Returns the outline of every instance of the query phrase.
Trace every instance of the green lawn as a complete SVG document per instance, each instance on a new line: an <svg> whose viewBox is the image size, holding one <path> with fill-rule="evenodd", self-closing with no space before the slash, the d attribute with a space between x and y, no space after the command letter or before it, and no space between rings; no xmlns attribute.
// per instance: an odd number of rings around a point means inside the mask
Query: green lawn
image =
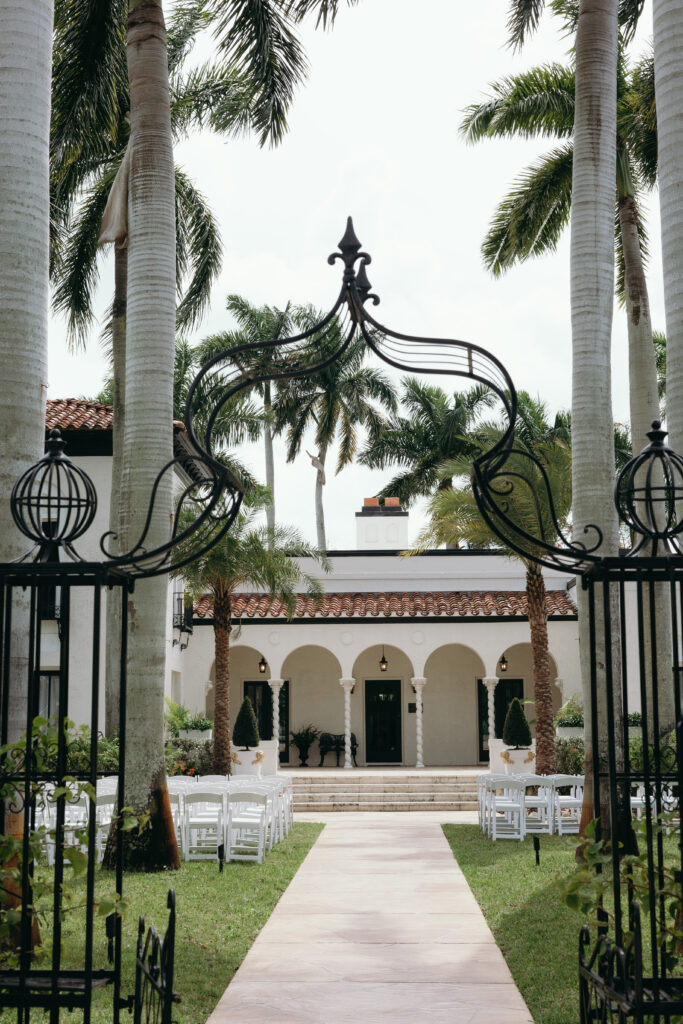
<svg viewBox="0 0 683 1024"><path fill-rule="evenodd" d="M578 1019L578 934L584 918L565 906L554 883L558 875L567 876L573 872L575 844L569 837L540 836L540 866L536 868L531 836L523 842L511 840L493 842L484 836L478 826L444 825L443 829L453 852L473 891L536 1024L570 1024Z"/></svg>
<svg viewBox="0 0 683 1024"><path fill-rule="evenodd" d="M220 875L215 862L184 862L180 871L146 875L128 874L124 876L124 897L127 907L124 923L123 995L134 991L134 961L138 917L141 913L163 933L167 921L166 898L169 887L176 891L177 924L174 987L183 1001L175 1008L174 1019L180 1024L202 1024L211 1012L306 855L323 828L320 824L296 823L289 837L275 847L262 864L230 863ZM76 964L82 949L82 919L75 914L67 914L63 962ZM94 1002L93 1024L111 1024L111 989L97 991ZM105 966L104 920L96 918L96 966ZM113 890L113 878L108 873L98 872L97 892L107 894ZM132 1019L123 1011L122 1022Z"/></svg>

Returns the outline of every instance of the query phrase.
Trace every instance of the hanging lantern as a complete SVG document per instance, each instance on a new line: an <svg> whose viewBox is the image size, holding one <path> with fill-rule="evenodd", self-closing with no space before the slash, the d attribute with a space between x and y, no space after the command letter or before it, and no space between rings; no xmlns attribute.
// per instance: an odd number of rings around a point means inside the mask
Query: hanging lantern
<svg viewBox="0 0 683 1024"><path fill-rule="evenodd" d="M381 672L386 672L388 667L388 662L385 656L384 649L384 644L383 647L382 656L379 662L379 667Z"/></svg>
<svg viewBox="0 0 683 1024"><path fill-rule="evenodd" d="M267 669L267 663L264 657L262 656L258 664L258 669L260 674L265 674Z"/></svg>
<svg viewBox="0 0 683 1024"><path fill-rule="evenodd" d="M508 661L504 652L500 659L499 666L501 673L506 673L508 668Z"/></svg>

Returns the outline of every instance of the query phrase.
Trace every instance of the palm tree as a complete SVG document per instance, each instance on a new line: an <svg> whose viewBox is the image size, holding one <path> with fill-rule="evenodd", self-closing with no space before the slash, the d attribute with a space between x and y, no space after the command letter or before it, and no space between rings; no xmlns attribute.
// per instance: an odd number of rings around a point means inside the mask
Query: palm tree
<svg viewBox="0 0 683 1024"><path fill-rule="evenodd" d="M575 75L573 66L554 64L537 67L492 84L493 95L467 108L460 130L470 143L486 138L552 136L563 143L522 172L497 208L481 248L486 267L496 275L529 258L554 250L570 218L575 100ZM617 83L616 194L618 294L626 306L629 346L631 414L633 437L644 439L653 419L659 415L655 359L645 268L646 240L642 224L639 198L644 188L655 187L657 168L656 125L649 115L654 106L654 83L651 56L630 70L621 49Z"/></svg>
<svg viewBox="0 0 683 1024"><path fill-rule="evenodd" d="M281 598L289 618L295 611L297 587L304 585L308 594L320 599L323 592L319 580L301 571L297 558L315 557L324 569L328 568L325 556L305 543L296 530L279 526L273 529L255 526L254 520L270 499L267 490L259 495L252 493L249 507L243 507L231 529L213 548L183 569L182 573L186 586L197 597L210 592L213 599L213 621L215 644L215 702L213 771L223 774L230 773L230 643L233 617L232 605L236 592L247 586L265 590L273 597Z"/></svg>
<svg viewBox="0 0 683 1024"><path fill-rule="evenodd" d="M226 308L236 321L238 326L237 330L221 332L204 339L201 347L206 359L219 351L243 345L253 345L286 337L297 333L294 308L288 303L284 310L266 305L257 307L238 295L232 294L227 297ZM271 381L266 381L255 387L262 400L264 413L263 432L265 455L266 485L270 492L271 502L266 508L267 525L272 530L275 525L275 480L273 447L274 431L273 416L275 389ZM261 372L266 372L276 358L275 350L266 348L250 353L249 368L253 371L257 366ZM245 361L248 354L244 353L240 358Z"/></svg>
<svg viewBox="0 0 683 1024"><path fill-rule="evenodd" d="M675 0L653 0L655 82L657 99L657 131L659 162L659 185L667 343L667 422L672 446L678 451L683 451L683 223L680 199L683 188L683 135L680 117L682 103L683 61L683 10Z"/></svg>
<svg viewBox="0 0 683 1024"><path fill-rule="evenodd" d="M121 59L119 42L124 24L130 100L130 135L126 162L127 188L121 188L127 213L128 264L127 277L124 460L120 533L124 547L137 542L154 479L171 455L172 375L175 328L175 195L168 51L161 0L109 0L108 5L92 0L61 0L65 24L72 29L65 55L67 95L60 107L61 125L79 124L78 114L90 119L85 128L112 117L112 67ZM178 864L170 822L163 752L163 715L165 587L161 578L140 583L131 602L131 614L128 722L129 769L125 802L137 810L152 809L151 825L135 851L147 870ZM286 128L286 113L305 66L300 46L282 3L277 0L263 0L257 5L229 0L213 0L209 3L186 3L192 18L199 9L210 13L224 63L237 73L246 73L254 103L254 120L262 142L279 139ZM158 491L157 510L147 539L155 546L168 538L172 498L170 486ZM321 4L301 2L297 17ZM336 3L329 2L329 15L334 17Z"/></svg>
<svg viewBox="0 0 683 1024"><path fill-rule="evenodd" d="M316 454L308 453L316 472L316 488L315 492L317 543L320 550L326 550L323 499L326 460L330 448L338 437L339 443L336 472L340 471L353 460L358 446L359 429L364 426L372 437L377 437L384 424L381 407L393 413L396 407L396 396L390 381L382 371L363 365L367 350L364 337L354 339L341 355L321 370L306 377L282 382L279 388L275 416L276 430L287 430L287 461L293 461L301 449L305 431L312 426L314 431ZM321 320L323 316L311 307L296 310L295 320L302 331ZM336 321L328 326L323 347L329 345L331 352L340 346L340 327Z"/></svg>
<svg viewBox="0 0 683 1024"><path fill-rule="evenodd" d="M553 424L549 423L545 406L524 393L519 393L520 415L515 435L515 450L501 471L497 482L502 486L512 483L507 514L513 523L531 536L542 536L550 543L557 539L556 522L562 529L566 526L571 506L571 449L566 436L566 417L558 416ZM491 529L481 516L469 482L471 463L470 458L462 457L442 464L439 475L450 481L459 480L459 485L437 491L429 503L430 522L418 539L418 551L428 546L465 544L479 548L498 547L505 543ZM525 566L528 615L531 637L536 723L536 767L539 774L552 774L555 770L554 732L547 623L546 589L541 567L532 557L521 557L511 546L508 551L512 557L519 557ZM502 428L488 425L477 430L478 440L490 448L502 435ZM535 457L545 472L545 480L542 473L528 455Z"/></svg>
<svg viewBox="0 0 683 1024"><path fill-rule="evenodd" d="M383 469L394 462L405 468L382 489L381 494L399 497L402 504L409 505L416 497L430 495L437 489L451 487L451 481L440 477L439 468L446 460L470 457L470 461L477 453L477 445L468 434L480 410L492 406L495 396L485 386L477 386L468 391L454 392L450 397L440 386L427 384L413 377L402 380L401 403L407 415L394 415L360 454L359 461L371 468Z"/></svg>

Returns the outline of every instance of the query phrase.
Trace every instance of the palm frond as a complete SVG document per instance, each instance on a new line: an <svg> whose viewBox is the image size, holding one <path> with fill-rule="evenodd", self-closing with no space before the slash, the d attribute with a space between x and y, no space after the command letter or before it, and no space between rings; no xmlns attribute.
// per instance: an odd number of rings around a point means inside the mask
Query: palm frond
<svg viewBox="0 0 683 1024"><path fill-rule="evenodd" d="M520 49L531 35L536 31L545 5L545 0L511 0L508 11L507 29L508 33L508 43L514 49Z"/></svg>
<svg viewBox="0 0 683 1024"><path fill-rule="evenodd" d="M461 133L470 144L485 138L506 137L569 137L573 131L575 100L575 72L573 67L553 63L536 67L516 75L506 76L490 85L493 94L480 103L467 106L460 128Z"/></svg>
<svg viewBox="0 0 683 1024"><path fill-rule="evenodd" d="M198 34L209 25L210 19L205 7L205 0L176 0L172 10L167 29L167 50L169 75L173 76L188 56Z"/></svg>
<svg viewBox="0 0 683 1024"><path fill-rule="evenodd" d="M176 76L171 81L171 115L174 138L186 137L190 131L209 128L228 137L237 137L249 131L252 126L253 90L247 81L232 69L206 62L183 76Z"/></svg>
<svg viewBox="0 0 683 1024"><path fill-rule="evenodd" d="M93 299L98 280L98 240L102 216L118 167L114 163L84 197L73 225L64 239L61 254L61 259L54 278L53 309L66 314L69 345L73 347L83 345L94 320Z"/></svg>
<svg viewBox="0 0 683 1024"><path fill-rule="evenodd" d="M316 27L321 25L324 29L333 25L340 7L340 0L287 0L285 7L287 13L295 22L299 22L310 14L316 14ZM359 0L346 0L347 6L355 6Z"/></svg>
<svg viewBox="0 0 683 1024"><path fill-rule="evenodd" d="M180 168L175 169L176 220L177 244L176 248L177 274L182 299L177 309L176 320L179 329L189 328L198 322L210 299L211 285L220 272L222 247L217 225L204 197ZM184 279L191 273L190 282L184 288Z"/></svg>
<svg viewBox="0 0 683 1024"><path fill-rule="evenodd" d="M253 123L262 146L266 143L276 144L281 141L287 128L287 115L296 87L305 77L307 65L302 46L291 21L278 0L207 0L207 8L211 14L218 46L226 61L239 75L244 75L253 85Z"/></svg>
<svg viewBox="0 0 683 1024"><path fill-rule="evenodd" d="M482 254L485 265L495 275L499 275L516 263L555 249L569 219L571 204L573 145L567 144L550 153L538 163L530 167L517 178L512 189L499 204L482 245Z"/></svg>

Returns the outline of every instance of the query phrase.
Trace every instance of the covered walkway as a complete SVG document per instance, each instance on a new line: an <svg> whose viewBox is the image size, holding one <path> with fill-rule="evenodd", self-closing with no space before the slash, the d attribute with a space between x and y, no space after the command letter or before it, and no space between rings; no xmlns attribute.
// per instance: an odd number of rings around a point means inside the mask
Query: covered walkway
<svg viewBox="0 0 683 1024"><path fill-rule="evenodd" d="M340 814L326 816L326 827L261 932L207 1024L230 1024L238 1019L253 1024L390 1024L531 1024L532 1019L464 877L452 855L435 814Z"/></svg>

